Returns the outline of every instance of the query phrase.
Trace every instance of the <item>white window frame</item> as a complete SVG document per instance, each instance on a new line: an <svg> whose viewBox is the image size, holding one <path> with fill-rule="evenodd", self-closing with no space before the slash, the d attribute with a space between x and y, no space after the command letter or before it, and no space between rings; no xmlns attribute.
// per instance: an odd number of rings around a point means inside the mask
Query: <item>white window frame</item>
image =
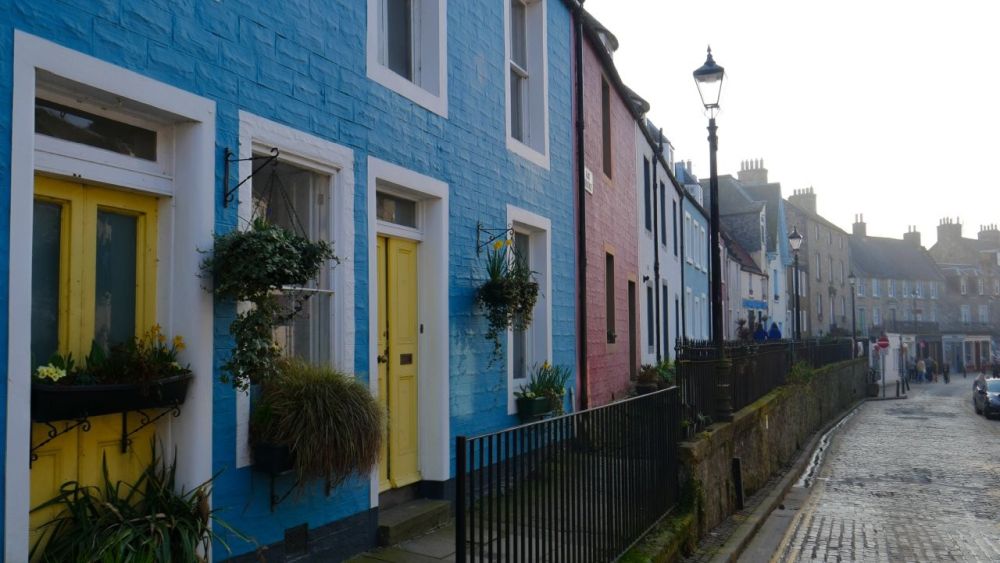
<svg viewBox="0 0 1000 563"><path fill-rule="evenodd" d="M877 278L872 278L872 297L876 298L881 297L881 293L880 280Z"/></svg>
<svg viewBox="0 0 1000 563"><path fill-rule="evenodd" d="M176 158L185 162L173 172L170 197L160 198L158 231L157 320L168 334L182 334L188 345L179 358L195 372L181 416L158 425L158 434L164 441L164 455L172 459L174 450L182 453L176 457L178 487L191 488L209 479L213 472L212 452L214 321L213 299L203 286L200 267L204 249L211 248L218 200L216 156L216 102L14 29L11 104L11 135L9 251L10 264L31 264L35 172L40 171L126 187L134 190L163 195L124 171L109 176L112 168L89 166L82 160L74 171L45 169L45 160L35 149L34 108L39 76L45 73L91 91L108 93L152 109L152 113L174 116L174 147ZM6 456L4 468L4 560L28 561L30 494L29 445L31 432L30 405L30 337L31 275L31 267L11 267L8 273L9 302L6 413Z"/></svg>
<svg viewBox="0 0 1000 563"><path fill-rule="evenodd" d="M961 276L960 279L960 291L961 295L967 295L968 291L968 284L967 279L965 276Z"/></svg>
<svg viewBox="0 0 1000 563"><path fill-rule="evenodd" d="M340 265L329 263L330 286L334 292L331 305L330 333L328 343L331 349L330 356L334 367L349 374L355 372L354 343L356 338L355 323L354 261L352 257L355 236L354 217L354 154L351 149L242 110L239 113L239 138L238 159L248 159L255 154L267 154L273 146L280 151L279 160L303 169L328 176L327 232L335 251L341 259ZM237 468L249 466L252 462L248 441L250 402L247 393L236 393L236 436L235 451ZM238 228L246 228L252 214L252 190L254 180L267 182L267 174L261 174L240 186L238 194ZM253 161L243 160L238 165L238 178L250 177L255 165ZM242 303L237 306L245 311L250 304Z"/></svg>
<svg viewBox="0 0 1000 563"><path fill-rule="evenodd" d="M977 282L978 294L980 295L984 295L985 293L985 280L982 276L977 278Z"/></svg>
<svg viewBox="0 0 1000 563"><path fill-rule="evenodd" d="M985 304L980 304L978 307L978 322L984 324L989 323L989 306Z"/></svg>
<svg viewBox="0 0 1000 563"><path fill-rule="evenodd" d="M971 324L971 310L969 304L962 304L960 309L961 319L962 324Z"/></svg>
<svg viewBox="0 0 1000 563"><path fill-rule="evenodd" d="M524 70L528 77L525 99L525 121L527 142L523 142L513 137L510 111L511 97L510 73L512 61L510 29L510 0L502 0L504 13L504 63L503 67L505 90L505 113L506 143L508 150L541 167L548 170L550 165L549 142L547 17L547 3L543 0L523 0L526 11L526 21L525 30L528 68Z"/></svg>
<svg viewBox="0 0 1000 563"><path fill-rule="evenodd" d="M693 235L692 222L692 217L690 213L686 212L684 213L685 257L685 261L689 264L693 264L694 260L693 253L694 243L692 239Z"/></svg>
<svg viewBox="0 0 1000 563"><path fill-rule="evenodd" d="M929 283L930 291L930 295L931 299L937 299L938 297L938 286L937 282L931 282Z"/></svg>
<svg viewBox="0 0 1000 563"><path fill-rule="evenodd" d="M890 298L894 298L895 296L896 280L894 279L889 279L888 282L888 297Z"/></svg>
<svg viewBox="0 0 1000 563"><path fill-rule="evenodd" d="M865 297L866 293L866 280L863 278L858 278L857 283L857 295L860 297Z"/></svg>
<svg viewBox="0 0 1000 563"><path fill-rule="evenodd" d="M547 361L552 362L553 344L552 332L551 273L551 219L532 212L509 204L506 208L507 214L507 222L515 231L529 235L529 267L534 273L534 279L539 283L539 293L532 315L532 322L528 329L526 357L529 373L534 365ZM516 398L514 393L519 390L519 385L515 385L513 369L513 330L507 329L507 415L516 414Z"/></svg>
<svg viewBox="0 0 1000 563"><path fill-rule="evenodd" d="M384 63L385 35L384 22L381 16L385 0L367 0L367 28L366 57L367 77L443 118L448 118L448 95L447 72L448 61L447 44L447 0L426 0L414 1L413 34L414 44L412 54L417 63L413 73L414 83L393 71Z"/></svg>

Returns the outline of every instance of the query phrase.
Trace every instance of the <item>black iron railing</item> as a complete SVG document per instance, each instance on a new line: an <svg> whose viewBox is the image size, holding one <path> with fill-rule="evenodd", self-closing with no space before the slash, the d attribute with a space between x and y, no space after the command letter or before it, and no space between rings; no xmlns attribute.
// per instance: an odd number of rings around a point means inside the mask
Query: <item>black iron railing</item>
<svg viewBox="0 0 1000 563"><path fill-rule="evenodd" d="M476 437L456 438L456 558L459 563L478 561L533 562L611 562L624 553L677 502L678 489L679 389L675 387L604 406Z"/></svg>
<svg viewBox="0 0 1000 563"><path fill-rule="evenodd" d="M692 341L680 342L677 347L677 380L681 390L683 431L689 436L725 415L744 408L786 382L792 366L795 362L803 362L815 368L852 358L852 344L849 338L829 340L806 340L798 341L782 340L759 343L740 341L728 341L724 343L725 359L731 363L727 370L719 370L720 350L709 341Z"/></svg>

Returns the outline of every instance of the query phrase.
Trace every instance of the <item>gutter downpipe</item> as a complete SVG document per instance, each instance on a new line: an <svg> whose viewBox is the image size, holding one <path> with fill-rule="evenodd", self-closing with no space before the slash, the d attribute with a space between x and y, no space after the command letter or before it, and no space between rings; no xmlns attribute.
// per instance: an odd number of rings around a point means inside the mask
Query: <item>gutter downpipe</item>
<svg viewBox="0 0 1000 563"><path fill-rule="evenodd" d="M585 168L584 112L583 103L583 0L577 0L573 5L574 19L575 59L576 151L577 163L576 172L578 184L577 197L577 228L578 298L578 366L579 393L581 410L589 408L588 377L588 331L586 299L587 294L586 219L586 191L584 174Z"/></svg>
<svg viewBox="0 0 1000 563"><path fill-rule="evenodd" d="M657 200L656 196L658 187L657 171L661 161L663 147L662 142L662 129L660 129L658 142L655 148L655 156L653 160L652 183L653 199L652 203L653 225L654 269L654 315L656 320L655 331L657 364L662 362L661 346L660 297L662 283L660 279L660 267L659 254L660 238L658 221ZM660 193L660 198L665 198L665 193ZM665 202L661 208L665 209ZM664 216L663 221L667 221Z"/></svg>

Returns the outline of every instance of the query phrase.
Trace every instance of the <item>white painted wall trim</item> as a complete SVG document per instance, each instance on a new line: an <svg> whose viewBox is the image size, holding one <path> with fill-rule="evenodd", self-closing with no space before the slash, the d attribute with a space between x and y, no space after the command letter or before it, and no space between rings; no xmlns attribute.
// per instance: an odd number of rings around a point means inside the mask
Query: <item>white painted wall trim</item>
<svg viewBox="0 0 1000 563"><path fill-rule="evenodd" d="M353 151L346 147L244 111L239 111L239 159L249 159L255 151L266 153L274 146L280 150L279 160L306 169L330 175L329 229L330 239L342 263L331 267L331 279L334 292L330 344L335 368L353 374L356 336L354 258L348 253L353 252L355 237L354 200L355 179ZM251 464L248 431L250 404L247 393L236 392L236 467L241 468ZM252 179L240 187L238 195L239 228L245 228L252 214L251 208L253 183ZM238 175L240 179L249 177L254 166L253 162L244 160L239 163Z"/></svg>
<svg viewBox="0 0 1000 563"><path fill-rule="evenodd" d="M448 99L447 76L448 61L447 42L447 0L429 0L436 3L437 31L436 44L432 43L435 38L420 38L418 49L426 51L432 44L436 47L437 59L431 66L436 71L437 77L430 77L435 81L436 93L420 85L408 80L391 70L379 61L380 41L379 11L382 0L367 0L366 68L368 78L444 118L448 118ZM422 81L426 86L429 80L425 77ZM414 3L415 7L421 3Z"/></svg>
<svg viewBox="0 0 1000 563"><path fill-rule="evenodd" d="M506 208L507 212L507 224L518 230L530 233L530 266L539 282L539 295L533 313L532 325L529 329L528 362L529 370L533 365L552 360L552 308L551 299L552 293L551 280L552 276L551 261L551 219L509 204ZM513 354L513 330L507 329L507 414L516 414L516 405L514 393L519 390L515 385L513 374L514 361Z"/></svg>
<svg viewBox="0 0 1000 563"><path fill-rule="evenodd" d="M380 234L399 234L380 230L376 214L376 194L379 181L389 182L419 202L423 240L418 246L418 322L425 327L418 344L418 418L420 426L418 434L420 472L423 480L444 481L450 478L450 450L449 291L449 187L446 183L369 155L367 185L369 341L368 360L369 385L373 395L378 396L378 315L376 237ZM379 484L379 469L375 468L370 477L370 507L378 506Z"/></svg>
<svg viewBox="0 0 1000 563"><path fill-rule="evenodd" d="M160 237L165 264L158 273L158 319L171 333L182 334L189 345L180 358L196 373L180 418L170 423L168 447L189 452L177 458L179 485L190 488L212 477L212 422L213 344L214 340L212 296L201 288L199 249L211 248L215 206L215 105L212 101L20 31L15 31L12 111L10 265L31 265L34 179L35 168L34 101L36 90L36 72L42 70L84 86L102 90L165 112L175 117L175 159L185 164L174 173L174 198L160 200ZM6 561L28 561L30 493L29 449L30 437L30 333L31 267L10 267L9 278L8 394L7 399L4 523L4 556ZM80 180L95 180L83 175Z"/></svg>

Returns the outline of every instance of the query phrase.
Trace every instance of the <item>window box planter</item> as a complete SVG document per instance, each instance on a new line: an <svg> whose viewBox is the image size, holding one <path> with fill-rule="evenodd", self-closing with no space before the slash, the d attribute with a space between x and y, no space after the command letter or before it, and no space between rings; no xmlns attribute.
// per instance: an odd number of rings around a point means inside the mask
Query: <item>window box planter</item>
<svg viewBox="0 0 1000 563"><path fill-rule="evenodd" d="M184 403L192 374L186 373L143 384L67 385L52 385L33 382L31 392L31 411L32 419L37 422L47 422L61 420L83 419L94 416L146 409L161 408L170 408Z"/></svg>
<svg viewBox="0 0 1000 563"><path fill-rule="evenodd" d="M517 413L521 423L524 424L539 420L551 412L552 408L551 401L548 397L540 396L530 398L522 397L516 398Z"/></svg>
<svg viewBox="0 0 1000 563"><path fill-rule="evenodd" d="M285 473L292 470L294 466L294 455L290 450L290 446L266 443L260 443L252 445L252 450L255 470L275 475Z"/></svg>

